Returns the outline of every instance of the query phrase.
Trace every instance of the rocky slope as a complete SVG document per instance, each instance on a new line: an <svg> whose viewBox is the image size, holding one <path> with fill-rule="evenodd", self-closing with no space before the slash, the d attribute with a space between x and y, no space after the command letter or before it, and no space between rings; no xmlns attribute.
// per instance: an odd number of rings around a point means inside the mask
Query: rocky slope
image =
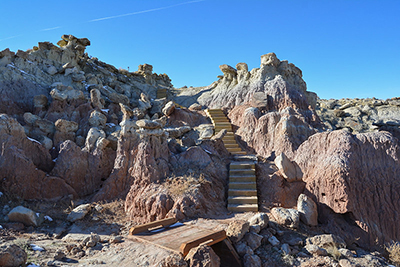
<svg viewBox="0 0 400 267"><path fill-rule="evenodd" d="M86 54L85 47L91 44L87 39L65 34L56 46L46 41L27 51L12 52L7 49L0 52L0 160L0 190L9 199L37 200L86 199L99 202L122 198L127 219L132 223L143 223L169 217L185 220L202 217L213 218L230 216L226 208L230 162L238 159L229 154L222 141L223 131L213 136L213 127L205 112L204 108L222 108L232 124L240 146L251 155L243 160L256 159L256 168L259 208L283 227L298 229L304 227L314 233L315 228L341 236L349 246L355 250L361 247L383 249L383 245L400 239L398 214L399 192L398 173L400 168L398 99L381 100L320 100L315 93L308 92L300 70L291 63L279 60L274 53L261 56L261 67L249 71L246 63L238 63L235 68L225 65L219 66L223 74L210 87L174 89L168 76L152 73L152 66L144 64L135 72L118 69ZM245 244L238 242L236 246L247 266L268 266L267 248L284 254L285 248L272 244L279 227L269 231L250 231ZM319 250L300 250L300 245L290 255L297 257L315 255ZM155 99L159 89L167 89L167 98ZM247 249L254 240L263 241L257 248ZM0 220L6 221L8 213L4 212Z"/></svg>

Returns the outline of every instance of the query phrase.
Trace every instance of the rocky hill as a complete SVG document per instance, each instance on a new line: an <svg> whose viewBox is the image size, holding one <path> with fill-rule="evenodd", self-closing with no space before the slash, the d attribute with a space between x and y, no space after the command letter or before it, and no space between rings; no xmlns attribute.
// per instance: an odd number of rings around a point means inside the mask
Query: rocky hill
<svg viewBox="0 0 400 267"><path fill-rule="evenodd" d="M200 218L230 218L234 216L227 209L230 170L228 165L233 161L254 161L257 189L258 209L264 222L249 224L246 220L229 222L232 231L223 223L217 227L226 227L245 266L281 266L290 262L291 266L353 266L365 264L372 266L387 266L385 260L364 250L386 251L384 245L400 241L400 194L399 99L380 100L374 99L321 100L315 93L308 92L300 69L287 61L280 61L274 53L261 56L261 67L249 71L246 63L237 63L236 68L221 64L222 75L210 86L195 88L174 88L168 75L152 73L152 65L142 64L135 73L116 68L84 53L90 40L64 34L57 45L44 41L28 51L11 52L8 48L0 52L0 191L3 205L25 201L29 203L61 203L65 202L108 203L122 199L124 218L129 225L173 217L181 221L196 220ZM227 130L217 131L204 110L213 108L222 109L232 125L236 142L247 155L240 156L229 153L223 141ZM327 248L308 239L323 233L332 233L335 247L352 249L338 254L336 259L328 256ZM0 219L1 224L10 224L9 209L4 206ZM178 263L165 263L159 266L185 266L186 262L178 257ZM78 223L70 222L63 231L72 232ZM293 241L293 231L298 231L298 241ZM90 257L90 253L80 252L80 257ZM59 224L68 215L61 213ZM100 213L101 207L97 208L92 214ZM287 255L286 261L279 255Z"/></svg>

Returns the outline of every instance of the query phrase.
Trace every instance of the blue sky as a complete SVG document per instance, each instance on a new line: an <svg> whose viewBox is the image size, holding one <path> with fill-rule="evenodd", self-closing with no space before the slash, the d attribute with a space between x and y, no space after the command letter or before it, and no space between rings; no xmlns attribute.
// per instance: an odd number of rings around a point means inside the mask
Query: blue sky
<svg viewBox="0 0 400 267"><path fill-rule="evenodd" d="M41 41L57 42L63 33L91 39L92 45L86 49L90 55L110 64L134 71L139 64L152 64L155 72L168 74L175 87L188 86L205 86L211 84L220 73L219 65L226 64L234 66L239 62L246 62L250 69L259 67L261 55L274 51L280 59L290 61L301 69L309 91L315 92L322 98L359 98L374 97L384 99L400 96L400 1L317 0L313 1L301 0L229 0L186 1L182 0L157 0L105 1L99 0L39 1L2 0L0 22L0 51L8 47L13 51L29 49Z"/></svg>

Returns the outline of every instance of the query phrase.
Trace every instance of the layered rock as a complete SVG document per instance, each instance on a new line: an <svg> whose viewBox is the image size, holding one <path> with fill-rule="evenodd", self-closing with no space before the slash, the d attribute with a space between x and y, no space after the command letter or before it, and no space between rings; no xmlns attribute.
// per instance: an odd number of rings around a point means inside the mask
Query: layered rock
<svg viewBox="0 0 400 267"><path fill-rule="evenodd" d="M306 184L306 189L319 203L319 211L324 213L320 217L324 223L332 225L336 231L343 231L342 227L351 227L344 234L350 243L360 237L359 244L381 244L393 240L398 240L400 236L398 225L399 217L400 183L397 178L400 170L400 164L399 160L400 152L396 139L389 132L378 132L352 135L349 131L341 130L315 134L302 144L296 152L295 159L304 173L303 180ZM334 217L324 207L328 208L336 213L344 215L349 224L334 225Z"/></svg>
<svg viewBox="0 0 400 267"><path fill-rule="evenodd" d="M266 92L270 88L275 86L276 81L284 80L287 84L287 87L298 90L301 95L310 96L308 101L310 105L314 102L309 100L316 98L313 93L306 92L306 85L302 78L302 74L301 70L292 64L285 61L280 61L273 52L265 55L261 56L261 66L248 72L247 64L243 63L237 63L237 69L227 65L221 65L220 68L224 74L220 79L204 90L203 94L198 98L198 102L203 105L213 108L229 107L230 108L250 101L255 92ZM283 98L279 100L287 100Z"/></svg>
<svg viewBox="0 0 400 267"><path fill-rule="evenodd" d="M0 116L0 145L1 149L0 158L0 170L2 178L1 188L14 195L19 196L24 199L39 199L43 198L50 199L70 195L76 195L76 191L62 179L55 176L49 176L47 173L51 171L54 164L49 153L43 145L38 141L27 137L22 126L15 120L2 113Z"/></svg>

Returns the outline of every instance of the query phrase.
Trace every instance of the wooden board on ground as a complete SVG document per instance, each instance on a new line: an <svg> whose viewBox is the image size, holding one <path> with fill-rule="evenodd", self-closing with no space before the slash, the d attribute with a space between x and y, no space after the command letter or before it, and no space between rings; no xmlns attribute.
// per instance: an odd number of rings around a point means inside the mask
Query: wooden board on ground
<svg viewBox="0 0 400 267"><path fill-rule="evenodd" d="M219 231L215 231L198 227L192 225L180 224L182 223L173 225L153 230L143 232L135 234L131 234L127 237L141 241L150 243L169 250L186 255L190 249L204 243L204 244L211 245L220 242L226 238L226 234L224 230Z"/></svg>

